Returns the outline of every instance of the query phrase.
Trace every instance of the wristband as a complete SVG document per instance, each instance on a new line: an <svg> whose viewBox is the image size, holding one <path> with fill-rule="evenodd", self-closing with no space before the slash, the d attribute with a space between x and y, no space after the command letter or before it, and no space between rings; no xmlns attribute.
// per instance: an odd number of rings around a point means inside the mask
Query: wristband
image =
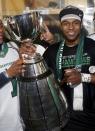
<svg viewBox="0 0 95 131"><path fill-rule="evenodd" d="M82 82L85 82L90 83L91 81L91 74L81 73L81 78Z"/></svg>

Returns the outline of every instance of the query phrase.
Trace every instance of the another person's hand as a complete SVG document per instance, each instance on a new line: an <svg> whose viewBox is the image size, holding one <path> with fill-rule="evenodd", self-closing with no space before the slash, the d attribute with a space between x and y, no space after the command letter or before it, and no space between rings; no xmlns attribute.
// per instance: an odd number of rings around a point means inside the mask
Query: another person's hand
<svg viewBox="0 0 95 131"><path fill-rule="evenodd" d="M9 78L12 78L17 76L23 72L25 71L24 68L23 63L24 65L24 63L23 59L19 59L15 61L9 68L9 69L6 70L7 74L8 74Z"/></svg>
<svg viewBox="0 0 95 131"><path fill-rule="evenodd" d="M30 56L32 56L36 51L36 46L32 44L30 40L26 41L28 40L24 41L23 41L20 48L19 49L19 53L21 57L23 55L21 54L26 54Z"/></svg>

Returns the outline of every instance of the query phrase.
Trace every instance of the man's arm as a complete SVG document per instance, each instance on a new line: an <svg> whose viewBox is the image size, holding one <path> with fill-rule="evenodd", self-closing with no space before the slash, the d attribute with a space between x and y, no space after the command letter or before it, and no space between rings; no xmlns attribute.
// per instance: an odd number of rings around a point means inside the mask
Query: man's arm
<svg viewBox="0 0 95 131"><path fill-rule="evenodd" d="M88 73L82 73L80 72L76 69L66 69L64 75L64 80L63 78L62 83L66 82L67 83L71 83L73 85L80 84L82 82L91 83L95 84L95 73L92 74Z"/></svg>
<svg viewBox="0 0 95 131"><path fill-rule="evenodd" d="M13 78L17 76L23 72L24 70L24 68L23 63L24 65L23 59L19 59L17 60L6 70L0 73L0 88L1 88L6 84Z"/></svg>

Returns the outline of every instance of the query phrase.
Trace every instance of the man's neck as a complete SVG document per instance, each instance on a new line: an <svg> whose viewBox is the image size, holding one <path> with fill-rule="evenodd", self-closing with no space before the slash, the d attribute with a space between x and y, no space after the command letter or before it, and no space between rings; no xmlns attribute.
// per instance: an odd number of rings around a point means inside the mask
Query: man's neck
<svg viewBox="0 0 95 131"><path fill-rule="evenodd" d="M66 42L65 42L68 47L73 47L77 45L78 43L79 45L79 39L72 41L66 40Z"/></svg>

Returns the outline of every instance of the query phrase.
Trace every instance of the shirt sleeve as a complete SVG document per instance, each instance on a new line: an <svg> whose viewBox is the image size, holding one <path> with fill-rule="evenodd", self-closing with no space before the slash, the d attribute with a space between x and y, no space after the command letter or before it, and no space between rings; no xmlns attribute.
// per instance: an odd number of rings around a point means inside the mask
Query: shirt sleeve
<svg viewBox="0 0 95 131"><path fill-rule="evenodd" d="M2 72L1 74L0 72L0 88L1 88L10 81L10 78L4 73L6 72Z"/></svg>

